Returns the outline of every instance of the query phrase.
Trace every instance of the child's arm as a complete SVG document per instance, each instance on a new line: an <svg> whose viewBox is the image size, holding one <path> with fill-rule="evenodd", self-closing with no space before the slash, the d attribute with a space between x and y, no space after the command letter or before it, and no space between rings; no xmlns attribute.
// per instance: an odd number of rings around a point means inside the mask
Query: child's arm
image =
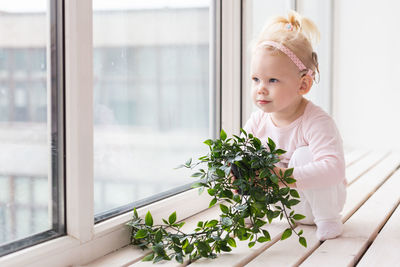
<svg viewBox="0 0 400 267"><path fill-rule="evenodd" d="M342 140L333 119L326 115L327 116L316 116L308 120L303 126L304 136L313 157L313 161L303 166L294 166L293 177L297 180L296 184L298 189L304 189L321 188L338 184L345 180L345 165Z"/></svg>

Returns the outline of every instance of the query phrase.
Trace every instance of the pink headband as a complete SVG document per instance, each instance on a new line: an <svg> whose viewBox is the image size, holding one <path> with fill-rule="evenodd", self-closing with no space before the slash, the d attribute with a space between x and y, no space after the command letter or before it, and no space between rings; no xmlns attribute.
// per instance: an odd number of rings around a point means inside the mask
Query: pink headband
<svg viewBox="0 0 400 267"><path fill-rule="evenodd" d="M310 69L307 68L302 62L290 49L279 43L272 41L263 41L259 46L265 45L269 45L274 47L278 49L287 55L299 69L300 71L309 69L308 70L306 75L308 75L312 77L314 72Z"/></svg>

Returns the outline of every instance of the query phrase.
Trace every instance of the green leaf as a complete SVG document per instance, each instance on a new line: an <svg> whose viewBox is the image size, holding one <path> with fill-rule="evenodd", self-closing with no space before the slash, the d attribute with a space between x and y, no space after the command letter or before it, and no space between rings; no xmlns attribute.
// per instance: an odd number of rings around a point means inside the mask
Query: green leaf
<svg viewBox="0 0 400 267"><path fill-rule="evenodd" d="M200 253L203 257L207 257L208 253L210 249L210 248L206 242L200 241L196 244L196 245Z"/></svg>
<svg viewBox="0 0 400 267"><path fill-rule="evenodd" d="M191 188L195 188L202 187L206 184L199 182L195 182L197 183L193 183L191 186Z"/></svg>
<svg viewBox="0 0 400 267"><path fill-rule="evenodd" d="M203 175L203 173L199 172L197 172L193 174L192 173L191 177L199 177Z"/></svg>
<svg viewBox="0 0 400 267"><path fill-rule="evenodd" d="M246 131L242 128L241 127L240 132L243 133L246 138L248 135Z"/></svg>
<svg viewBox="0 0 400 267"><path fill-rule="evenodd" d="M190 253L194 250L194 248L193 244L188 245L185 249L184 248L185 253L189 254Z"/></svg>
<svg viewBox="0 0 400 267"><path fill-rule="evenodd" d="M256 242L252 241L254 242L249 242L248 245L249 249L250 248L254 246Z"/></svg>
<svg viewBox="0 0 400 267"><path fill-rule="evenodd" d="M286 239L292 235L292 229L288 228L283 232L281 239L281 240L285 240Z"/></svg>
<svg viewBox="0 0 400 267"><path fill-rule="evenodd" d="M216 204L217 200L217 198L213 198L210 202L209 207L210 208Z"/></svg>
<svg viewBox="0 0 400 267"><path fill-rule="evenodd" d="M280 195L287 195L289 193L290 189L289 187L284 187L280 189L279 192Z"/></svg>
<svg viewBox="0 0 400 267"><path fill-rule="evenodd" d="M290 169L286 169L284 173L285 178L286 177L290 177L293 173L293 170L295 169L292 168L288 168Z"/></svg>
<svg viewBox="0 0 400 267"><path fill-rule="evenodd" d="M185 162L185 166L188 167L190 167L191 166L192 158L189 159Z"/></svg>
<svg viewBox="0 0 400 267"><path fill-rule="evenodd" d="M296 179L288 177L284 179L286 182L286 183L291 184L295 183L296 181Z"/></svg>
<svg viewBox="0 0 400 267"><path fill-rule="evenodd" d="M155 243L157 243L161 242L163 235L161 230L158 230L155 235Z"/></svg>
<svg viewBox="0 0 400 267"><path fill-rule="evenodd" d="M210 221L204 226L210 228L215 226L219 223L218 222L217 220L212 220Z"/></svg>
<svg viewBox="0 0 400 267"><path fill-rule="evenodd" d="M264 220L260 219L256 219L254 223L254 227L255 226L259 228L266 224L266 222Z"/></svg>
<svg viewBox="0 0 400 267"><path fill-rule="evenodd" d="M226 214L229 213L229 208L226 206L222 204L220 204L220 208L222 212Z"/></svg>
<svg viewBox="0 0 400 267"><path fill-rule="evenodd" d="M135 218L139 218L138 213L135 207L134 210L134 216Z"/></svg>
<svg viewBox="0 0 400 267"><path fill-rule="evenodd" d="M181 245L180 239L178 237L174 236L171 237L171 238L174 244L175 243L177 245Z"/></svg>
<svg viewBox="0 0 400 267"><path fill-rule="evenodd" d="M260 243L263 243L269 241L266 237L260 237L256 240Z"/></svg>
<svg viewBox="0 0 400 267"><path fill-rule="evenodd" d="M200 221L197 223L197 227L203 227L203 223L204 222Z"/></svg>
<svg viewBox="0 0 400 267"><path fill-rule="evenodd" d="M186 223L184 222L179 222L181 223L177 224L177 227L180 228Z"/></svg>
<svg viewBox="0 0 400 267"><path fill-rule="evenodd" d="M295 214L293 217L294 220L302 220L303 219L307 217L301 214Z"/></svg>
<svg viewBox="0 0 400 267"><path fill-rule="evenodd" d="M169 217L168 222L169 220L169 224L171 224L175 223L176 219L177 219L176 212L173 212Z"/></svg>
<svg viewBox="0 0 400 267"><path fill-rule="evenodd" d="M273 211L271 210L267 210L266 214L267 216L268 222L271 223L273 219Z"/></svg>
<svg viewBox="0 0 400 267"><path fill-rule="evenodd" d="M204 187L200 187L198 190L198 195L201 195L204 191Z"/></svg>
<svg viewBox="0 0 400 267"><path fill-rule="evenodd" d="M145 223L146 225L151 227L152 225L153 227L153 219L151 214L150 211L148 211L145 217Z"/></svg>
<svg viewBox="0 0 400 267"><path fill-rule="evenodd" d="M303 229L301 229L298 233L299 236L303 234Z"/></svg>
<svg viewBox="0 0 400 267"><path fill-rule="evenodd" d="M235 239L230 237L228 240L228 244L232 247L237 247Z"/></svg>
<svg viewBox="0 0 400 267"><path fill-rule="evenodd" d="M232 191L227 189L228 190L223 190L221 196L222 197L228 198L231 199L233 198L233 194Z"/></svg>
<svg viewBox="0 0 400 267"><path fill-rule="evenodd" d="M165 259L165 257L163 256L159 256L161 255L157 256L156 257L153 261L153 263L156 263L161 261Z"/></svg>
<svg viewBox="0 0 400 267"><path fill-rule="evenodd" d="M145 229L140 229L135 235L135 239L140 239L146 237L148 235L148 231Z"/></svg>
<svg viewBox="0 0 400 267"><path fill-rule="evenodd" d="M180 164L180 165L174 168L175 169L185 168L189 168L189 167L183 164Z"/></svg>
<svg viewBox="0 0 400 267"><path fill-rule="evenodd" d="M286 153L286 151L281 149L277 149L275 152L276 154L281 155Z"/></svg>
<svg viewBox="0 0 400 267"><path fill-rule="evenodd" d="M273 152L275 150L276 146L276 145L273 141L272 139L268 138L268 147L269 147L271 152Z"/></svg>
<svg viewBox="0 0 400 267"><path fill-rule="evenodd" d="M300 196L298 192L296 191L298 190L292 189L290 190L290 194L292 197L299 198L300 198Z"/></svg>
<svg viewBox="0 0 400 267"><path fill-rule="evenodd" d="M299 237L299 243L305 247L307 247L307 243L305 238L303 237Z"/></svg>
<svg viewBox="0 0 400 267"><path fill-rule="evenodd" d="M183 263L183 259L182 254L178 253L179 254L176 254L175 258L177 262L181 263L182 265Z"/></svg>
<svg viewBox="0 0 400 267"><path fill-rule="evenodd" d="M270 241L271 239L269 232L266 230L262 230L263 234L266 239L269 239L266 241Z"/></svg>
<svg viewBox="0 0 400 267"><path fill-rule="evenodd" d="M300 201L301 200L295 199L290 199L288 202L289 205L292 206L297 205Z"/></svg>
<svg viewBox="0 0 400 267"><path fill-rule="evenodd" d="M273 174L270 176L271 181L276 184L280 183L279 182L279 177L278 179L277 175Z"/></svg>
<svg viewBox="0 0 400 267"><path fill-rule="evenodd" d="M217 191L215 188L209 188L207 191L210 196L214 196Z"/></svg>
<svg viewBox="0 0 400 267"><path fill-rule="evenodd" d="M229 252L232 251L231 247L228 246L224 244L221 244L220 246L220 250L225 252Z"/></svg>
<svg viewBox="0 0 400 267"><path fill-rule="evenodd" d="M189 244L189 243L188 239L185 239L182 244L182 249L185 249Z"/></svg>
<svg viewBox="0 0 400 267"><path fill-rule="evenodd" d="M155 255L154 253L151 253L149 254L142 259L142 261L152 261Z"/></svg>
<svg viewBox="0 0 400 267"><path fill-rule="evenodd" d="M226 132L222 129L220 134L220 138L223 140L224 140L228 137L227 136Z"/></svg>
<svg viewBox="0 0 400 267"><path fill-rule="evenodd" d="M152 250L158 255L162 256L166 255L166 253L162 243L158 243L157 245L152 246Z"/></svg>
<svg viewBox="0 0 400 267"><path fill-rule="evenodd" d="M205 142L204 140L204 144L211 146L213 144L213 140L209 139L208 138Z"/></svg>
<svg viewBox="0 0 400 267"><path fill-rule="evenodd" d="M228 227L232 225L233 223L232 219L229 217L222 217L221 220L222 225L227 226L228 226Z"/></svg>
<svg viewBox="0 0 400 267"><path fill-rule="evenodd" d="M225 177L225 171L218 168L215 170L215 171L218 177L222 178Z"/></svg>
<svg viewBox="0 0 400 267"><path fill-rule="evenodd" d="M261 171L259 175L259 178L262 179L268 176L270 173L269 169L265 169Z"/></svg>
<svg viewBox="0 0 400 267"><path fill-rule="evenodd" d="M253 143L255 148L257 149L261 149L260 148L262 144L260 140L257 138L255 136L253 140L255 141Z"/></svg>

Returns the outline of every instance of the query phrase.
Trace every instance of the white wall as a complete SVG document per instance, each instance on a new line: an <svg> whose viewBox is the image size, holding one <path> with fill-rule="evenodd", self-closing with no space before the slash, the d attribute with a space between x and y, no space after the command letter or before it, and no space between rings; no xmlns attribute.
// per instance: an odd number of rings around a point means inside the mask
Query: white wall
<svg viewBox="0 0 400 267"><path fill-rule="evenodd" d="M343 0L336 0L334 4L334 44L333 113L342 135L346 146L353 147L362 147L374 149L383 148L400 149L400 87L399 83L400 69L400 32L398 24L400 1L383 0L377 1L370 0L366 1L358 0L347 1Z"/></svg>

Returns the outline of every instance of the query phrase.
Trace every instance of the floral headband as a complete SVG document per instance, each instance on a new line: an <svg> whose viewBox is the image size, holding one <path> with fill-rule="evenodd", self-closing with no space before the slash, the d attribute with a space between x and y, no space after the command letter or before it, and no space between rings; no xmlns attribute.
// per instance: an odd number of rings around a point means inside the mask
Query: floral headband
<svg viewBox="0 0 400 267"><path fill-rule="evenodd" d="M283 45L279 43L272 41L265 41L261 43L260 42L259 46L266 46L268 45L274 47L278 49L288 56L299 69L300 71L307 70L306 76L307 75L308 75L313 78L314 72L313 70L307 68L303 63L290 49Z"/></svg>

